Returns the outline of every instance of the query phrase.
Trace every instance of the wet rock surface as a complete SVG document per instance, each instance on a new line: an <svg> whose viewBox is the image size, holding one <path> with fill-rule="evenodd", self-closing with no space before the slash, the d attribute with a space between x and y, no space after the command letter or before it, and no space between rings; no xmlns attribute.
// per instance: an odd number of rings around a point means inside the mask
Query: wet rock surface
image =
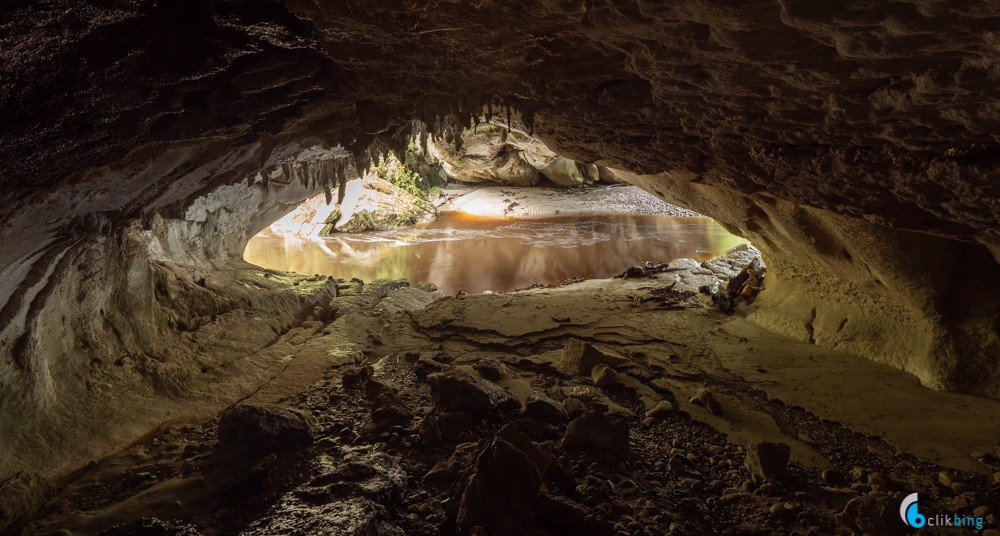
<svg viewBox="0 0 1000 536"><path fill-rule="evenodd" d="M996 457L981 449L965 471L939 465L906 453L907 448L768 395L769 383L753 384L718 365L723 346L708 347L690 323L709 329L739 320L715 310L707 296L670 290L666 281L647 279L592 282L512 294L446 298L399 314L352 359L328 363L323 378L270 406L251 398L214 420L198 425L165 427L140 444L93 465L61 487L26 531L44 533L64 528L80 535L139 527L175 527L203 534L481 535L485 534L682 535L892 533L899 530L898 505L904 493L920 492L922 511L997 512ZM338 298L369 311L380 300L404 299L409 288L396 282L344 282ZM254 436L275 448L249 459L231 450L234 439ZM612 364L564 368L567 356L576 364L584 354ZM767 339L726 337L744 353ZM611 310L589 312L580 305L595 300L595 288ZM536 314L561 318L548 324L506 321ZM599 366L614 373L614 380L595 385L591 372ZM705 395L709 392L725 410L714 412ZM303 414L309 414L312 441L306 441ZM460 317L471 302L479 313ZM765 437L740 435L748 429Z"/></svg>

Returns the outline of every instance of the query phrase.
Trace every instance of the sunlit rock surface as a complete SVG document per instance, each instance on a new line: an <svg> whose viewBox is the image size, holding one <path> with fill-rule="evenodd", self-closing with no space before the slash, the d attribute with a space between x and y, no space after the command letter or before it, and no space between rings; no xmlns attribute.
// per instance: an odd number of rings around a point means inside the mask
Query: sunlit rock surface
<svg viewBox="0 0 1000 536"><path fill-rule="evenodd" d="M429 140L427 155L430 160L440 164L444 173L449 179L465 183L488 182L511 186L534 186L546 179L552 184L563 187L581 187L593 184L602 178L597 166L580 163L558 155L547 147L543 142L523 131L500 124L486 123L471 130L467 130L453 143L436 143ZM605 174L607 181L614 183L613 173L608 170Z"/></svg>
<svg viewBox="0 0 1000 536"><path fill-rule="evenodd" d="M433 220L436 214L434 205L385 180L371 176L348 181L344 191L344 196L340 203L327 202L325 194L319 194L309 199L271 225L271 229L277 232L294 234L302 236L322 236L337 232L355 232L387 230Z"/></svg>
<svg viewBox="0 0 1000 536"><path fill-rule="evenodd" d="M750 320L803 341L840 349L913 372L928 386L997 396L1000 392L1000 277L1000 181L996 175L1000 129L997 11L987 4L918 0L889 3L797 0L733 2L496 1L431 3L331 2L27 2L8 2L0 21L0 109L4 110L0 150L0 433L19 455L2 459L0 480L18 468L60 471L35 450L40 444L65 453L82 447L68 431L96 425L117 430L119 442L140 433L121 394L124 385L167 399L191 384L161 373L157 358L186 337L177 321L242 311L284 327L304 303L290 281L272 286L231 275L247 238L308 197L343 183L343 169L301 163L331 159L324 151L340 145L364 168L369 146L405 148L411 119L420 119L448 141L480 114L514 121L567 159L636 172L626 179L721 222L759 245L772 272ZM194 344L166 368L185 374L211 351ZM268 182L276 165L300 176L284 189ZM107 420L93 408L109 407L114 400L124 421ZM99 453L85 448L64 460L79 460Z"/></svg>

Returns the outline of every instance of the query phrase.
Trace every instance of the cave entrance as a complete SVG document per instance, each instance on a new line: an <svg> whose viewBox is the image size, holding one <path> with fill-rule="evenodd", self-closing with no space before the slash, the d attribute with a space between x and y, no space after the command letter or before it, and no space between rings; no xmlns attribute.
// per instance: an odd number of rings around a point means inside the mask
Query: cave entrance
<svg viewBox="0 0 1000 536"><path fill-rule="evenodd" d="M412 284L434 283L446 294L510 291L582 278L606 278L620 274L631 266L689 258L702 263L746 241L729 233L714 220L669 204L636 187L614 181L611 169L592 169L571 161L548 165L548 169L519 172L530 180L513 181L511 169L519 166L512 158L538 162L540 158L517 150L486 159L450 158L439 151L428 156L411 147L403 161L391 156L348 184L339 203L321 194L309 199L251 239L244 253L245 260L265 268L370 281L376 279L408 279Z"/></svg>

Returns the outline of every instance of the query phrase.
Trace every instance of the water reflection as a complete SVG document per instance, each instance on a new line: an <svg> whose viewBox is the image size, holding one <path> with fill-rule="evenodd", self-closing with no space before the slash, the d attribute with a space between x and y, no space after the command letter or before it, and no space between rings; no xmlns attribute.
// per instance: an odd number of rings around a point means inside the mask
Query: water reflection
<svg viewBox="0 0 1000 536"><path fill-rule="evenodd" d="M294 235L265 231L250 240L244 255L247 261L264 267L307 274L321 274L344 278L359 277L367 281L378 278L405 278L416 284L433 281L446 293L453 294L459 290L476 293L486 290L502 291L526 287L536 283L551 283L571 277L608 277L622 272L625 268L648 260L656 262L682 257L706 260L742 242L710 218L682 218L663 216L612 215L522 220L478 219L456 214L445 214L435 221L405 229L381 232L348 234L332 237L307 239Z"/></svg>

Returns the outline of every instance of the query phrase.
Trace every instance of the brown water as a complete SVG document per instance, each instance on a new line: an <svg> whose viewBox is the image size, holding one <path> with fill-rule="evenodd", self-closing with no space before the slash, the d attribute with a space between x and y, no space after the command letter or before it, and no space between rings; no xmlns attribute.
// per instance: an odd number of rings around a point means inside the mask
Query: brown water
<svg viewBox="0 0 1000 536"><path fill-rule="evenodd" d="M572 277L603 278L619 274L629 267L646 261L661 262L681 257L707 260L742 242L710 218L683 218L666 216L600 215L538 219L489 219L473 218L456 213L446 213L435 221L404 229L380 232L345 234L333 237L304 239L296 235L280 234L266 230L251 239L244 253L245 260L263 267L306 274L321 274L344 278L358 277L366 281L381 278L406 278L414 285L427 282L436 283L446 295L458 292L480 293L485 290L503 291L556 282Z"/></svg>

